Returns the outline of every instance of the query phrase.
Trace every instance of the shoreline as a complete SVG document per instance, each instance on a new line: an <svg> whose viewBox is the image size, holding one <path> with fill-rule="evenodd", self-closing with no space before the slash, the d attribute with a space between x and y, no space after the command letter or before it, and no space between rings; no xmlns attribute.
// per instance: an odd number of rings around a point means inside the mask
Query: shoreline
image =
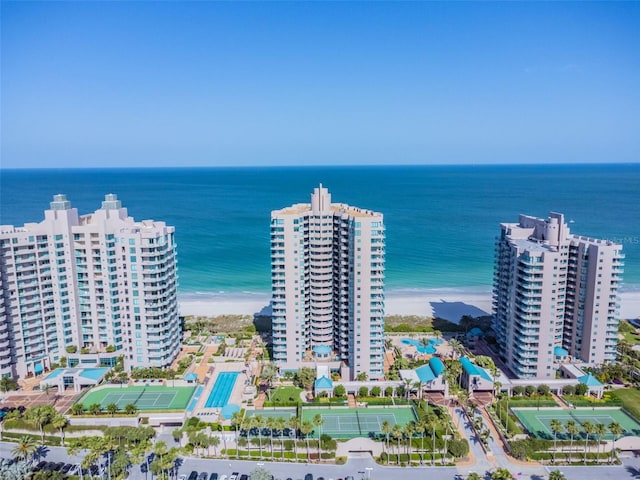
<svg viewBox="0 0 640 480"><path fill-rule="evenodd" d="M443 318L457 323L463 315L479 316L491 314L492 304L492 291L479 288L442 288L440 289L405 289L388 291L385 296L386 315L413 315ZM244 315L270 315L270 294L266 292L198 292L178 294L178 299L180 315L191 316ZM633 319L640 318L640 290L631 289L620 292L620 319Z"/></svg>

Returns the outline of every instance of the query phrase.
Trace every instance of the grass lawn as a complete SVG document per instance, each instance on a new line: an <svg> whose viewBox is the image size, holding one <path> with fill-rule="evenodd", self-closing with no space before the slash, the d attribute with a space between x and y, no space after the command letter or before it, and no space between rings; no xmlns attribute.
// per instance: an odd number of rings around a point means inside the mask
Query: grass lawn
<svg viewBox="0 0 640 480"><path fill-rule="evenodd" d="M640 390L635 388L629 388L625 389L616 389L609 392L613 398L617 398L622 401L623 407L624 409L637 419L640 420Z"/></svg>
<svg viewBox="0 0 640 480"><path fill-rule="evenodd" d="M300 395L303 390L301 388L293 386L282 386L284 387L279 387L272 391L270 396L271 400L274 404L283 403L300 402Z"/></svg>

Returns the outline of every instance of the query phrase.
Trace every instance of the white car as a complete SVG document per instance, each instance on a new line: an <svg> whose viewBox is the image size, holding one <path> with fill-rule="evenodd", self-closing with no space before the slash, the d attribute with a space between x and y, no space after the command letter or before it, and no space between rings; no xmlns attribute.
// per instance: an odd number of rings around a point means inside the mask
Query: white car
<svg viewBox="0 0 640 480"><path fill-rule="evenodd" d="M179 480L187 480L187 475L185 474L181 474L178 479Z"/></svg>
<svg viewBox="0 0 640 480"><path fill-rule="evenodd" d="M219 480L227 480L228 476L227 478L227 475L221 475L219 478Z"/></svg>

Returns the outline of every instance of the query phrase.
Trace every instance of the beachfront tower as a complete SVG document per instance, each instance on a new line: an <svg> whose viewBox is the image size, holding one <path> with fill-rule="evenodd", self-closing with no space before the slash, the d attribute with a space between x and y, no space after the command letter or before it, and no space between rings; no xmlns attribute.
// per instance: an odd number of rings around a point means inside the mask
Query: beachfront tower
<svg viewBox="0 0 640 480"><path fill-rule="evenodd" d="M552 212L547 220L521 215L518 223L501 224L501 233L496 244L493 302L494 327L501 357L514 374L521 378L554 378L559 359L568 356L570 360L581 364L596 365L615 360L619 317L618 288L620 284L624 257L621 246L610 241L590 238L571 234L562 214Z"/></svg>
<svg viewBox="0 0 640 480"><path fill-rule="evenodd" d="M26 223L23 227L0 226L0 374L21 377L40 374L65 357L69 366L89 367L114 365L118 357L124 356L125 367L169 366L178 353L180 346L180 329L177 307L177 272L174 228L152 220L137 222L129 216L116 195L109 194L94 213L80 216L65 195L55 195L41 223Z"/></svg>
<svg viewBox="0 0 640 480"><path fill-rule="evenodd" d="M321 185L313 190L310 204L297 204L271 213L272 308L273 359L284 371L325 362L332 368L339 364L344 380L345 374L352 379L364 372L369 379L382 379L384 374L384 291L385 233L382 214L343 204L332 203L328 190Z"/></svg>

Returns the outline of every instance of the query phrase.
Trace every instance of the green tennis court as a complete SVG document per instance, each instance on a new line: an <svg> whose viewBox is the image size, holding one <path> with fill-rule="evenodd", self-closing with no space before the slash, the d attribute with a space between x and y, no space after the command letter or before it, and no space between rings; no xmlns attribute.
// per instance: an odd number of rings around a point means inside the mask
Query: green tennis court
<svg viewBox="0 0 640 480"><path fill-rule="evenodd" d="M640 436L640 423L623 410L619 408L591 408L570 410L558 408L512 408L513 412L533 437L547 439L553 439L553 432L550 425L552 420L557 419L564 426L569 420L573 420L580 430L579 435L584 438L585 434L581 427L587 420L595 425L599 423L607 426L613 422L619 423L624 430L623 436L632 435ZM569 439L569 435L564 430L558 434L557 439ZM607 430L607 434L601 438L605 439L612 439L613 435ZM590 437L595 438L592 433Z"/></svg>
<svg viewBox="0 0 640 480"><path fill-rule="evenodd" d="M186 409L196 387L177 387L159 386L132 386L107 388L91 391L79 401L86 407L96 403L100 404L103 409L110 404L116 404L122 410L127 404L135 404L138 409L142 411L151 410L179 410Z"/></svg>
<svg viewBox="0 0 640 480"><path fill-rule="evenodd" d="M386 420L392 426L396 424L401 426L417 419L416 415L412 407L404 407L400 408L377 408L355 409L334 409L302 408L302 421L313 422L314 415L320 415L323 421L321 427L315 427L312 436L317 437L323 433L329 434L334 438L343 438L366 437L372 434L380 434L382 430L382 425Z"/></svg>

